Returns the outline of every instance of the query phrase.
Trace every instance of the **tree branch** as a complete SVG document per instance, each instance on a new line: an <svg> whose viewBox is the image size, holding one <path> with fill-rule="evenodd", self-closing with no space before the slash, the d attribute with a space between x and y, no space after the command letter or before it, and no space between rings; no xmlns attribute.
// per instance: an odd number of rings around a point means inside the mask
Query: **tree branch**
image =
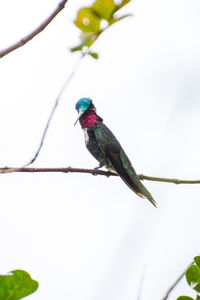
<svg viewBox="0 0 200 300"><path fill-rule="evenodd" d="M193 261L192 264L191 262L189 266L188 264L188 266L181 274L171 286L167 291L165 295L161 300L167 300L167 299L172 291L174 289L184 276L187 269L192 265L193 265Z"/></svg>
<svg viewBox="0 0 200 300"><path fill-rule="evenodd" d="M7 48L0 50L0 58L19 48L24 45L32 39L47 27L47 26L57 15L65 6L65 5L68 0L62 0L59 4L57 8L55 10L45 21L40 24L38 28L37 28L32 32L23 38L19 41L12 45Z"/></svg>
<svg viewBox="0 0 200 300"><path fill-rule="evenodd" d="M11 167L3 167L1 168L0 169L0 173L10 173L23 172L25 173L29 172L36 173L46 172L69 173L86 173L96 175L100 175L109 177L110 176L117 176L119 175L113 172L100 170L95 169L75 168L70 167L60 168L50 168L52 167L46 168L31 168L23 167L19 168ZM200 180L188 180L174 179L157 177L147 176L139 173L138 177L142 180L154 181L161 182L179 184L200 184Z"/></svg>
<svg viewBox="0 0 200 300"><path fill-rule="evenodd" d="M28 168L20 167L22 168L8 167L3 167L5 168L0 168L0 173L8 173L25 172L40 173L45 172L70 173L87 173L95 175L103 175L108 177L111 176L118 176L117 174L113 172L100 170L92 169L74 168L69 167L63 168Z"/></svg>
<svg viewBox="0 0 200 300"><path fill-rule="evenodd" d="M86 54L87 53L82 53L78 60L74 66L69 76L63 85L55 101L49 116L48 118L42 134L39 145L34 155L31 159L31 160L24 164L22 168L24 168L32 164L37 158L40 152L42 147L47 133L51 122L56 110L62 95L66 87L69 83L73 77L81 61Z"/></svg>
<svg viewBox="0 0 200 300"><path fill-rule="evenodd" d="M178 184L200 184L200 180L186 180L178 179L168 178L156 177L148 176L141 174L137 175L139 176L140 180L145 180L161 182L171 183Z"/></svg>
<svg viewBox="0 0 200 300"><path fill-rule="evenodd" d="M140 278L139 287L137 296L137 300L141 300L142 296L141 298L141 295L143 288L145 276L146 263L143 268L143 272Z"/></svg>

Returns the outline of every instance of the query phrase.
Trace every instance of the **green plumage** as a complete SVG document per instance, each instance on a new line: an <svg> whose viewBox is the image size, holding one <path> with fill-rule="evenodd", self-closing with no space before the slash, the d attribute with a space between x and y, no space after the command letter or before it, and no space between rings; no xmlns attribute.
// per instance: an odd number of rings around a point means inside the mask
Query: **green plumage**
<svg viewBox="0 0 200 300"><path fill-rule="evenodd" d="M122 147L118 141L113 134L106 125L102 123L103 124L98 124L89 128L91 135L93 131L93 137L90 142L97 146L91 148L87 146L88 149L93 155L100 163L100 168L103 164L109 169L114 169L122 179L135 193L141 197L145 197L156 207L156 202L148 191L142 183L136 173L130 161ZM90 144L89 140L87 144Z"/></svg>
<svg viewBox="0 0 200 300"><path fill-rule="evenodd" d="M114 170L121 178L125 182L127 186L139 196L144 198L145 197L156 207L156 202L148 191L142 183L136 173L129 159L118 141L113 134L105 125L102 118L96 114L96 109L91 99L89 98L81 98L76 104L76 109L79 114L76 122L79 120L85 134L85 139L86 147L90 152L99 162L99 168L105 166L110 170Z"/></svg>

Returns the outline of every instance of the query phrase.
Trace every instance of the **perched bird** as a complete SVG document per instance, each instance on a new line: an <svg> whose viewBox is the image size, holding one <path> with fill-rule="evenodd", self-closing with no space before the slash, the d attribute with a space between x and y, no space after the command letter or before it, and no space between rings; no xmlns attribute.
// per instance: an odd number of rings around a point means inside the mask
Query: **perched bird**
<svg viewBox="0 0 200 300"><path fill-rule="evenodd" d="M148 191L142 183L136 173L130 161L119 142L110 130L106 126L103 122L103 119L97 115L95 106L90 98L81 98L76 104L75 108L78 112L78 117L74 125L79 121L84 132L85 138L85 142L86 146L90 153L94 156L97 161L99 161L99 165L96 169L100 168L104 166L110 170L114 170L121 178L127 185L127 186L139 196L144 198L145 197L156 207L156 202Z"/></svg>

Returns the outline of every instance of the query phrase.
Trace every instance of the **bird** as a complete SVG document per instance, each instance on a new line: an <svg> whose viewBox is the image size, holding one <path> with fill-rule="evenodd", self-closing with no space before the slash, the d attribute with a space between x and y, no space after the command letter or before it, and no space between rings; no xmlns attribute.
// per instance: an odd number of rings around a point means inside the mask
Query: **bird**
<svg viewBox="0 0 200 300"><path fill-rule="evenodd" d="M105 166L108 170L113 171L118 174L128 187L139 196L143 198L147 198L156 208L156 203L149 191L145 187L140 180L129 159L122 147L117 139L108 127L103 123L103 119L97 114L96 109L93 103L92 99L85 97L78 100L75 107L78 113L77 119L74 125L79 121L82 128L84 132L85 139L85 143L86 147L93 156L99 163L99 166L94 169L98 169Z"/></svg>

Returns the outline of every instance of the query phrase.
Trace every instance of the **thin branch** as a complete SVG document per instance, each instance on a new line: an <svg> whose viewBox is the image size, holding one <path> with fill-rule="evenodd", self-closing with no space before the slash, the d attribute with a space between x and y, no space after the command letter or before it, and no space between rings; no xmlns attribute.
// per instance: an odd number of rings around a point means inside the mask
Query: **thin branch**
<svg viewBox="0 0 200 300"><path fill-rule="evenodd" d="M45 172L70 173L87 173L95 175L103 175L108 177L111 176L118 176L117 174L113 172L100 170L95 169L91 169L73 168L69 167L63 168L28 168L20 167L22 168L8 167L3 167L5 168L0 168L0 173L6 173L25 172L29 172L38 173Z"/></svg>
<svg viewBox="0 0 200 300"><path fill-rule="evenodd" d="M178 179L168 178L156 177L148 176L141 174L139 175L138 175L140 179L140 180L144 180L153 181L162 182L178 184L200 184L200 180L186 180Z"/></svg>
<svg viewBox="0 0 200 300"><path fill-rule="evenodd" d="M137 300L141 300L141 296L143 288L145 276L146 267L146 263L143 268L143 270L142 274L140 278L139 287L138 291Z"/></svg>
<svg viewBox="0 0 200 300"><path fill-rule="evenodd" d="M0 168L0 173L5 173L26 172L34 172L32 173L41 172L50 172L77 173L87 173L95 175L101 175L109 177L110 176L118 176L116 173L108 171L99 170L95 169L75 168L70 167L62 168L30 168L22 167L18 168L12 167L2 167L4 168ZM154 177L150 176L146 176L142 174L139 174L138 177L142 180L154 181L161 182L179 184L200 184L200 180L183 180L166 178Z"/></svg>
<svg viewBox="0 0 200 300"><path fill-rule="evenodd" d="M181 280L184 276L187 269L192 265L193 265L193 262L188 265L188 266L181 274L171 286L167 291L165 295L161 300L166 300L169 296L170 294L177 285Z"/></svg>
<svg viewBox="0 0 200 300"><path fill-rule="evenodd" d="M12 45L7 48L0 50L0 58L21 47L31 40L32 39L47 27L47 26L57 15L65 6L65 5L68 0L62 0L59 4L58 6L53 13L32 32L30 33L19 41Z"/></svg>
<svg viewBox="0 0 200 300"><path fill-rule="evenodd" d="M62 94L69 83L73 77L75 73L78 66L79 66L80 62L83 58L85 55L85 53L82 53L82 54L74 66L72 71L67 79L63 85L59 93L53 106L50 114L47 121L41 138L40 143L37 150L31 160L23 166L23 168L28 166L32 164L37 158L40 152L42 147L49 127L56 110L57 107L61 98Z"/></svg>

